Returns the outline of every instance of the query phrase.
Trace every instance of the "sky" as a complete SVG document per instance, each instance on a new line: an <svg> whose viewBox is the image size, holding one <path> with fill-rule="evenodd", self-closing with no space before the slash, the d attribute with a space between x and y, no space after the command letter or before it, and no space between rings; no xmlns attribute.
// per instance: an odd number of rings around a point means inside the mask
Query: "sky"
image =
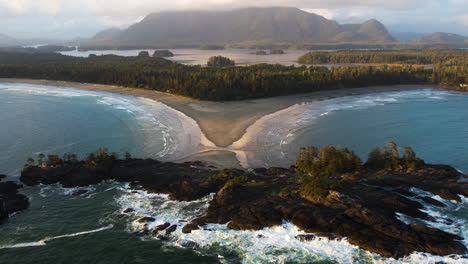
<svg viewBox="0 0 468 264"><path fill-rule="evenodd" d="M468 36L468 0L169 0L34 0L0 0L0 32L17 38L39 38L70 39L82 37L89 37L101 30L113 27L124 28L143 19L148 13L170 10L191 10L195 9L208 10L227 10L245 7L284 6L296 7L306 11L315 13L342 23L353 23L375 18L384 23L391 32L416 32L429 33L441 31L460 34Z"/></svg>

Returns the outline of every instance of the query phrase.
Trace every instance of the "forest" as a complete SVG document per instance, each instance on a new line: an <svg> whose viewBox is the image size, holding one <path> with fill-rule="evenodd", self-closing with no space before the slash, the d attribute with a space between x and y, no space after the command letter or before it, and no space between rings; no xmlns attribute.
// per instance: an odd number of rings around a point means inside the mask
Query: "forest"
<svg viewBox="0 0 468 264"><path fill-rule="evenodd" d="M468 51L459 49L427 49L423 50L379 50L373 51L349 50L345 50L330 52L322 52L320 51L307 53L299 58L298 61L304 64L344 64L348 63L353 64L402 64L425 65L431 65L448 61L456 58L466 60L468 59Z"/></svg>
<svg viewBox="0 0 468 264"><path fill-rule="evenodd" d="M333 89L381 85L404 84L426 84L431 83L442 84L455 90L467 81L468 72L465 55L461 56L457 50L453 54L444 52L446 60L438 63L432 68L422 67L414 65L384 66L335 67L331 68L316 66L303 66L299 67L265 64L246 66L238 66L218 67L216 63L211 67L181 65L164 59L150 56L122 57L113 55L93 56L86 58L80 58L62 55L55 53L38 53L30 54L14 52L0 52L0 78L20 78L43 79L92 83L156 90L190 97L203 100L222 101L237 100L268 97Z"/></svg>

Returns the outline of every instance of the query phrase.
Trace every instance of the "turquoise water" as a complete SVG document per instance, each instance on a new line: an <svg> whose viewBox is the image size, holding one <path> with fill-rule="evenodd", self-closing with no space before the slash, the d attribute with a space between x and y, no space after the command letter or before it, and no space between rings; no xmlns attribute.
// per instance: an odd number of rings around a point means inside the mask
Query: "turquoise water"
<svg viewBox="0 0 468 264"><path fill-rule="evenodd" d="M270 166L274 165L289 166L297 157L299 148L305 146L343 145L353 150L365 160L374 146L384 146L386 142L393 141L402 146L412 146L418 155L429 163L442 164L448 164L468 173L468 98L466 94L434 89L423 89L395 92L389 92L337 98L300 106L276 116L264 124L262 130L258 134L262 136L256 139L254 148L258 150L253 153L256 161L254 165L262 166L266 165ZM268 151L260 151L267 148Z"/></svg>
<svg viewBox="0 0 468 264"><path fill-rule="evenodd" d="M122 156L128 151L135 157L143 157L156 158L163 160L177 160L200 150L201 146L201 131L191 119L158 102L129 96L105 92L37 85L5 83L0 83L0 150L0 174L5 174L16 177L28 157L36 158L38 153L53 154L75 153L81 157L102 147L106 148Z"/></svg>
<svg viewBox="0 0 468 264"><path fill-rule="evenodd" d="M252 232L229 231L225 225L210 225L208 230L199 230L189 234L182 234L181 229L184 223L204 213L211 197L191 202L173 202L165 196L132 190L124 184L109 182L86 188L88 193L73 197L73 190L66 190L59 186L39 186L22 189L31 198L31 208L13 216L7 223L0 226L0 263L241 263L310 263L316 261L329 261L324 263L432 263L439 261L450 263L468 263L466 260L431 256L416 253L402 260L385 259L358 249L343 241L316 240L311 242L301 242L293 238L302 232L288 222L278 227ZM136 156L171 158L196 151L199 144L178 134L197 130L187 124L190 120L155 102L147 104L136 98L106 93L19 84L0 84L0 119L2 126L0 133L0 172L15 176L26 158L40 152L49 153L75 152L82 155L99 147L105 147L120 153L130 151ZM268 165L289 165L295 158L299 146L309 145L342 144L351 148L364 157L372 147L393 140L401 144L413 146L420 156L431 162L449 164L468 172L468 109L468 97L462 94L428 89L339 98L301 106L293 111L272 119L258 135L264 135L256 143L259 148L271 150L254 152L256 162ZM435 217L444 216L454 220L454 224L429 223L434 226L467 238L468 208L466 198L460 205L434 197L448 206L442 209L426 204L426 211ZM131 232L140 230L135 220L149 215L156 219L152 226L168 222L180 226L169 241L162 241L148 237L138 237ZM136 209L132 215L123 216L120 212L129 207ZM189 240L197 245L189 249L183 247ZM416 221L401 215L401 220L411 222ZM421 195L432 196L417 190Z"/></svg>

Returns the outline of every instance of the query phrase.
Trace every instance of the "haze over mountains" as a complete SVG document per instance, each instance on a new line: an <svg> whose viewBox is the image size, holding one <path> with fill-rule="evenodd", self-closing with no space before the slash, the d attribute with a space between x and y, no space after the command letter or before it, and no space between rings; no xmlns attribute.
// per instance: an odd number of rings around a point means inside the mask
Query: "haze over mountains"
<svg viewBox="0 0 468 264"><path fill-rule="evenodd" d="M119 45L210 44L218 44L250 42L263 43L313 43L346 42L394 42L395 40L388 32L384 25L374 19L367 21L362 24L341 24L318 15L306 12L296 8L274 7L270 8L248 8L229 11L191 11L165 12L150 14L140 22L135 24L124 30L107 30L99 33L85 44L104 45L112 44Z"/></svg>
<svg viewBox="0 0 468 264"><path fill-rule="evenodd" d="M0 34L0 47L17 46L25 46L43 44L43 45L48 44L57 44L63 42L58 40L48 39L30 38L32 39L21 39L15 38L5 34Z"/></svg>

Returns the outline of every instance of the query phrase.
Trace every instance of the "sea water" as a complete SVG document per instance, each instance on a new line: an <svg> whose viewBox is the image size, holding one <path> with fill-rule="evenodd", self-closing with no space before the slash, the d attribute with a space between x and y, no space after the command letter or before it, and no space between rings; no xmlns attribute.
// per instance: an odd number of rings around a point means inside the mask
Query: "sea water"
<svg viewBox="0 0 468 264"><path fill-rule="evenodd" d="M468 107L468 98L466 94L428 88L428 89L388 92L354 96L348 96L300 105L293 106L259 122L248 129L254 131L254 135L247 135L251 142L234 143L235 149L246 151L249 161L247 165L251 167L274 166L290 166L297 159L300 147L309 146L342 145L354 151L365 161L369 152L376 146L384 147L387 142L394 141L400 146L412 146L417 154L429 163L442 164L448 164L460 170L468 172Z"/></svg>
<svg viewBox="0 0 468 264"><path fill-rule="evenodd" d="M71 153L78 154L78 158L84 158L87 154L95 151L99 148L106 148L111 152L116 152L122 158L127 151L135 157L155 158L163 160L177 160L202 150L205 139L195 122L186 116L161 103L151 100L106 92L38 85L5 83L0 83L0 163L0 173L17 176L28 158L37 159L38 153L49 154L60 154Z"/></svg>
<svg viewBox="0 0 468 264"><path fill-rule="evenodd" d="M307 242L298 241L295 236L304 232L286 221L281 226L255 231L233 231L222 225L214 224L190 234L182 234L181 227L188 221L204 214L212 195L190 202L170 201L166 195L150 194L140 190L132 190L127 184L107 182L84 188L64 189L60 185L28 187L21 190L31 199L31 208L13 215L8 222L0 226L0 263L236 263L434 263L441 260L450 263L468 263L460 257L439 257L417 252L401 260L383 258L352 246L346 240L336 241L320 238ZM146 102L130 97L106 93L42 86L15 84L0 84L1 155L0 166L2 172L15 176L26 158L40 152L47 153L75 152L82 155L99 147L105 147L117 152L131 151L135 156L160 157L170 159L199 149L199 136L189 140L176 133L184 129L197 132L190 120L155 102ZM466 159L468 153L466 146L467 99L464 94L429 89L344 97L296 107L288 116L288 122L277 123L273 117L258 135L269 135L253 141L262 148L271 147L278 156L267 155L262 150L250 154L258 164L281 165L284 159L294 160L298 146L309 145L342 144L355 150L363 157L375 145L381 145L390 140L414 146L419 155L431 162L446 163L463 170L468 170ZM424 196L430 196L445 203L447 207L439 208L425 203L425 211L442 221L427 224L467 238L468 207L466 198L462 197L462 203L455 203L419 190L413 190ZM169 222L178 226L171 239L164 241L149 237L139 237L132 233L142 227L135 221L144 216L152 216L155 220L150 226ZM401 221L411 223L419 221L400 214ZM72 193L85 188L89 192L76 196ZM135 211L128 215L121 213L128 207ZM443 221L444 217L452 219L450 224ZM188 145L183 149L178 145Z"/></svg>

